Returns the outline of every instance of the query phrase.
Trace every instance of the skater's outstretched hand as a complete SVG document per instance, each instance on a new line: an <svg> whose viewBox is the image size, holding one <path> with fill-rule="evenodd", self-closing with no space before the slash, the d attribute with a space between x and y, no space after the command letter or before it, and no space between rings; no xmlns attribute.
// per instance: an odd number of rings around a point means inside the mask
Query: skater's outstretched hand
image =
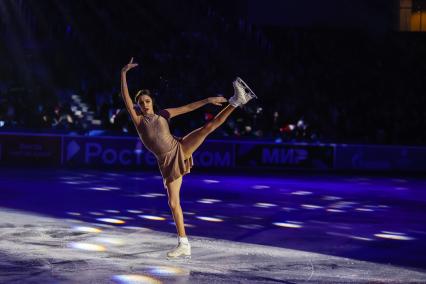
<svg viewBox="0 0 426 284"><path fill-rule="evenodd" d="M216 97L209 97L208 99L208 103L214 104L215 105L222 106L222 102L223 103L227 102L227 99L223 97L218 96Z"/></svg>
<svg viewBox="0 0 426 284"><path fill-rule="evenodd" d="M133 68L137 67L138 65L138 63L133 63L133 57L132 57L129 63L125 65L122 69L122 73L123 71L124 73L128 71Z"/></svg>

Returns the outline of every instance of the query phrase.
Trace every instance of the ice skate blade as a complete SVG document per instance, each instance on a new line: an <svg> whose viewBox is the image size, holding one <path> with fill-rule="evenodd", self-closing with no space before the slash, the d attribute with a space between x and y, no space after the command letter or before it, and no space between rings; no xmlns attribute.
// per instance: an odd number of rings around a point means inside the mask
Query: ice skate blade
<svg viewBox="0 0 426 284"><path fill-rule="evenodd" d="M237 76L236 81L239 83L246 89L249 91L249 96L252 98L256 98L256 99L258 98L248 85L239 77L238 78Z"/></svg>

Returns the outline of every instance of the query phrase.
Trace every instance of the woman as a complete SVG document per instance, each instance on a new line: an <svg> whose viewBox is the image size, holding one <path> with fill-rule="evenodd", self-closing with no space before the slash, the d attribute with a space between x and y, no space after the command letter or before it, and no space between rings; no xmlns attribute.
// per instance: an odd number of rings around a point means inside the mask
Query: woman
<svg viewBox="0 0 426 284"><path fill-rule="evenodd" d="M154 100L148 90L142 90L137 93L134 99L135 107L128 91L126 76L127 71L139 65L133 62L133 57L128 64L124 66L121 72L121 92L127 109L136 128L140 138L147 149L153 153L157 159L158 164L168 196L168 203L171 209L178 235L178 246L166 254L168 258L191 257L191 248L185 230L179 194L182 182L182 176L188 173L193 164L192 155L196 149L200 146L207 136L222 124L233 111L237 107L243 105L256 96L239 77L233 82L234 90L234 96L230 98L229 104L210 121L200 128L197 129L182 138L177 138L171 135L168 123L169 119L174 117L197 109L209 103L220 106L228 100L222 97L212 97L175 108L170 108L154 112Z"/></svg>

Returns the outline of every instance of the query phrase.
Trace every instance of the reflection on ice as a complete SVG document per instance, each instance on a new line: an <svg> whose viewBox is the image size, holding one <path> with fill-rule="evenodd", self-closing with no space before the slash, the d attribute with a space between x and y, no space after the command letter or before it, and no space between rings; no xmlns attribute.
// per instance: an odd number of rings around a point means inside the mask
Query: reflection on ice
<svg viewBox="0 0 426 284"><path fill-rule="evenodd" d="M296 222L288 221L286 222L274 222L273 224L280 227L289 228L301 228L302 226L300 222Z"/></svg>
<svg viewBox="0 0 426 284"><path fill-rule="evenodd" d="M217 199L213 199L203 198L205 199L201 199L196 202L206 204L211 204L220 202L222 201Z"/></svg>
<svg viewBox="0 0 426 284"><path fill-rule="evenodd" d="M245 229L249 229L253 230L260 229L264 228L264 226L256 224L247 224L243 225L239 225L237 226Z"/></svg>
<svg viewBox="0 0 426 284"><path fill-rule="evenodd" d="M332 201L336 200L340 200L343 198L336 196L323 196L322 198L323 200Z"/></svg>
<svg viewBox="0 0 426 284"><path fill-rule="evenodd" d="M204 179L203 182L209 184L215 183L219 183L219 181L217 180L208 179Z"/></svg>
<svg viewBox="0 0 426 284"><path fill-rule="evenodd" d="M103 216L104 214L105 213L97 212L89 212L89 214L97 216Z"/></svg>
<svg viewBox="0 0 426 284"><path fill-rule="evenodd" d="M312 210L324 208L323 206L308 204L302 204L301 207L305 209Z"/></svg>
<svg viewBox="0 0 426 284"><path fill-rule="evenodd" d="M80 226L76 226L72 228L74 229L72 230L75 230L81 232L94 233L98 233L102 232L102 230L94 227Z"/></svg>
<svg viewBox="0 0 426 284"><path fill-rule="evenodd" d="M373 235L379 238L382 238L396 240L414 240L415 238L408 236L407 235L403 233L395 232L381 231L383 232Z"/></svg>
<svg viewBox="0 0 426 284"><path fill-rule="evenodd" d="M270 188L270 186L264 185L255 185L251 187L254 189L266 189Z"/></svg>
<svg viewBox="0 0 426 284"><path fill-rule="evenodd" d="M254 207L264 208L268 208L277 206L276 204L268 203L258 203L254 204Z"/></svg>
<svg viewBox="0 0 426 284"><path fill-rule="evenodd" d="M110 187L91 187L88 189L99 191L109 191L114 190ZM120 188L116 188L114 189L118 189Z"/></svg>
<svg viewBox="0 0 426 284"><path fill-rule="evenodd" d="M375 210L368 208L357 208L354 210L358 211L367 212L372 212Z"/></svg>
<svg viewBox="0 0 426 284"><path fill-rule="evenodd" d="M117 238L105 237L100 237L95 239L98 242L108 244L120 246L125 244L125 242L121 239Z"/></svg>
<svg viewBox="0 0 426 284"><path fill-rule="evenodd" d="M125 222L125 221L117 219L107 218L97 218L96 220L103 222L117 224L124 224Z"/></svg>
<svg viewBox="0 0 426 284"><path fill-rule="evenodd" d="M132 220L135 218L128 216L112 216L115 218L122 220Z"/></svg>
<svg viewBox="0 0 426 284"><path fill-rule="evenodd" d="M374 241L374 239L354 235L341 233L333 232L327 232L328 235L337 236L346 237L357 240L368 241Z"/></svg>
<svg viewBox="0 0 426 284"><path fill-rule="evenodd" d="M120 213L120 211L119 210L115 210L112 209L108 210L104 210L105 212L110 213Z"/></svg>
<svg viewBox="0 0 426 284"><path fill-rule="evenodd" d="M139 214L144 212L140 210L133 210L129 209L128 211L127 209L127 212L135 214Z"/></svg>
<svg viewBox="0 0 426 284"><path fill-rule="evenodd" d="M142 194L138 196L149 198L153 198L158 197L165 196L165 194L155 193L149 193L145 194Z"/></svg>
<svg viewBox="0 0 426 284"><path fill-rule="evenodd" d="M137 215L140 217L144 219L150 220L163 221L167 219L165 218L160 216L148 215Z"/></svg>
<svg viewBox="0 0 426 284"><path fill-rule="evenodd" d="M94 244L77 242L74 242L69 244L69 247L82 250L93 251L106 251L106 248L103 246Z"/></svg>
<svg viewBox="0 0 426 284"><path fill-rule="evenodd" d="M330 212L337 213L341 213L346 212L344 210L329 208L325 211Z"/></svg>
<svg viewBox="0 0 426 284"><path fill-rule="evenodd" d="M149 269L149 273L156 276L176 276L189 275L190 273L190 271L189 270L177 267L161 266L156 266Z"/></svg>
<svg viewBox="0 0 426 284"><path fill-rule="evenodd" d="M291 192L292 195L309 195L313 193L309 191L294 191L296 192Z"/></svg>
<svg viewBox="0 0 426 284"><path fill-rule="evenodd" d="M146 284L159 284L163 283L161 281L149 276L133 274L130 274L126 275L114 275L111 279L117 283L124 284L137 284L141 283Z"/></svg>
<svg viewBox="0 0 426 284"><path fill-rule="evenodd" d="M215 222L223 222L223 220L219 218L210 217L202 216L196 216L196 218L204 221Z"/></svg>

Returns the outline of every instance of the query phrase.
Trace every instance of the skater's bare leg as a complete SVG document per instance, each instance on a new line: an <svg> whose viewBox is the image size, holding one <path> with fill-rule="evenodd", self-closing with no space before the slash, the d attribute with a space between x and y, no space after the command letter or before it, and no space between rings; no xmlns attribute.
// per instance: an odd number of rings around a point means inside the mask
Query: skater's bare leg
<svg viewBox="0 0 426 284"><path fill-rule="evenodd" d="M228 105L223 109L210 121L204 125L204 126L193 131L184 137L181 142L183 150L187 159L188 159L203 142L207 136L225 122L228 117L235 109L232 105Z"/></svg>
<svg viewBox="0 0 426 284"><path fill-rule="evenodd" d="M185 237L186 236L184 224L183 217L182 209L180 203L180 190L182 183L182 177L179 178L170 183L166 184L168 196L168 203L172 213L176 227L178 235L181 237Z"/></svg>

